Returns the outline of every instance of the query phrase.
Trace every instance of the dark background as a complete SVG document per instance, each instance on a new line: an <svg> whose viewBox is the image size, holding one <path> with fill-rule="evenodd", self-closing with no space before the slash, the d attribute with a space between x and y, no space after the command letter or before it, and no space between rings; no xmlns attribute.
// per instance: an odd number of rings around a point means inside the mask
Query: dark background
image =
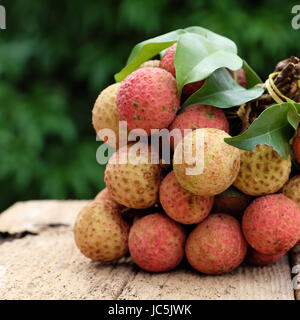
<svg viewBox="0 0 300 320"><path fill-rule="evenodd" d="M113 74L119 71L124 65L131 49L137 42L176 29L194 25L205 27L230 38L238 44L240 56L246 59L263 79L271 72L278 61L293 55L300 55L300 30L293 30L291 26L291 8L298 2L290 1L246 1L236 0L220 1L128 0L116 1L74 0L7 0L0 3L5 6L7 14L7 29L0 31L0 211L18 200L53 198L58 199L79 198L92 198L103 186L103 168L96 163L95 155L98 145L91 123L91 109L96 98L100 91L113 82Z"/></svg>

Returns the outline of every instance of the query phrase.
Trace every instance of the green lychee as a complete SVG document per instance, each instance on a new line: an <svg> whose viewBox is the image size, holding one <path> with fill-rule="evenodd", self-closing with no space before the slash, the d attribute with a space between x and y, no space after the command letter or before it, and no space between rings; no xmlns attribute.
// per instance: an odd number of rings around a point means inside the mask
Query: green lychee
<svg viewBox="0 0 300 320"><path fill-rule="evenodd" d="M111 85L102 91L98 97L95 103L94 107L92 111L92 121L94 128L100 139L109 144L111 147L116 148L120 147L119 144L119 120L120 122L119 114L117 110L116 99L118 90L119 90L121 83L116 83ZM113 131L115 135L116 139L115 144L111 143L110 142L104 132L105 131L100 132L104 129L109 129Z"/></svg>
<svg viewBox="0 0 300 320"><path fill-rule="evenodd" d="M245 151L241 150L241 162L239 174L234 182L234 186L246 194L250 195L257 196L275 193L281 189L288 179L291 169L291 160L290 156L286 159L281 158L279 154L269 145L258 145L254 151Z"/></svg>
<svg viewBox="0 0 300 320"><path fill-rule="evenodd" d="M127 147L125 146L112 155L106 167L105 174L105 178L106 186L112 197L116 202L130 208L141 209L150 207L157 202L159 187L161 179L161 169L159 164L151 164L151 154L152 154L148 148L141 152L138 149L136 153L134 145ZM123 165L122 159L127 161L127 163Z"/></svg>
<svg viewBox="0 0 300 320"><path fill-rule="evenodd" d="M173 163L174 172L178 181L183 188L195 194L205 196L212 196L220 193L226 190L234 181L239 171L240 163L240 153L238 149L229 145L224 142L224 138L231 137L225 132L219 129L207 128L195 130L187 135L180 141L175 149ZM190 154L194 159L190 159L186 154L190 147L191 151ZM196 150L200 150L200 154L198 159ZM201 170L201 164L203 164L203 170ZM201 150L204 150L202 155Z"/></svg>
<svg viewBox="0 0 300 320"><path fill-rule="evenodd" d="M300 209L300 175L296 175L298 176L295 176L287 182L283 188L283 191L284 195L293 200L298 206Z"/></svg>

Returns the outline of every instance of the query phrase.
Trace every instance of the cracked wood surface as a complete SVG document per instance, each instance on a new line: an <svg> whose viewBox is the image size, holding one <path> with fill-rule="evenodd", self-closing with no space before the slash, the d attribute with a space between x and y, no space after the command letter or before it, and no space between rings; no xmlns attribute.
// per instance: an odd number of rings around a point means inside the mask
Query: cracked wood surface
<svg viewBox="0 0 300 320"><path fill-rule="evenodd" d="M291 265L287 255L275 264L267 267L255 267L244 264L235 271L226 275L216 276L205 276L194 271L184 262L175 270L166 273L152 274L144 272L134 265L130 257L124 258L113 264L105 264L92 262L83 256L75 246L73 238L72 227L77 213L88 201L30 201L17 203L0 215L0 299L210 299L279 299L292 300L296 297L300 299L299 289L295 294L292 286L291 267L300 264L300 247L294 249L293 253L290 257Z"/></svg>

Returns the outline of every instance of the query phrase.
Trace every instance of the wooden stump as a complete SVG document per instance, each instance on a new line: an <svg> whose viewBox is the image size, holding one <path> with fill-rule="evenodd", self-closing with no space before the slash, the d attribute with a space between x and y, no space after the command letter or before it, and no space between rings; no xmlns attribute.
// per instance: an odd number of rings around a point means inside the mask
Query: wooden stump
<svg viewBox="0 0 300 320"><path fill-rule="evenodd" d="M112 264L95 263L84 257L75 246L72 229L73 223L78 212L89 201L31 201L17 203L0 215L0 299L141 299L243 299L292 300L296 298L300 300L300 290L295 292L292 286L296 284L297 273L291 275L291 268L295 272L300 272L300 246L294 249L290 256L285 256L275 264L267 267L255 267L244 264L233 272L219 276L205 276L194 271L187 264L183 263L174 271L157 274L146 273L140 270L129 257Z"/></svg>

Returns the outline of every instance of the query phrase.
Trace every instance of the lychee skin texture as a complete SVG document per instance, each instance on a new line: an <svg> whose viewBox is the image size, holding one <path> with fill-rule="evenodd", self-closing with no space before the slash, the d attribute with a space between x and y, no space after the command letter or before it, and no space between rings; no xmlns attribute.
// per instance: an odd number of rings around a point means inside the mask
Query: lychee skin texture
<svg viewBox="0 0 300 320"><path fill-rule="evenodd" d="M115 148L119 148L119 114L117 110L116 99L117 93L121 83L116 83L111 85L102 91L98 97L95 103L94 107L92 111L92 122L95 130L98 135L100 129L111 129L115 133L116 137L116 145L110 143L111 147ZM109 142L106 137L100 134L100 138L105 142L109 144Z"/></svg>
<svg viewBox="0 0 300 320"><path fill-rule="evenodd" d="M281 158L279 154L270 146L266 145L258 145L254 151L241 151L241 165L239 174L234 182L234 186L246 194L250 195L257 196L275 193L281 189L288 179L291 169L291 160L290 156L286 159Z"/></svg>
<svg viewBox="0 0 300 320"><path fill-rule="evenodd" d="M103 200L101 201L93 201L83 208L79 213L76 219L74 227L74 235L76 244L80 251L87 257L95 261L109 262L119 259L124 256L125 256L128 251L128 244L129 226L122 218L117 208L112 206L110 201Z"/></svg>
<svg viewBox="0 0 300 320"><path fill-rule="evenodd" d="M159 272L171 270L179 264L184 256L185 232L181 226L167 217L159 213L155 213L146 216L136 221L132 227L129 234L129 249L131 257L138 266L147 271L152 272Z"/></svg>
<svg viewBox="0 0 300 320"><path fill-rule="evenodd" d="M198 104L193 106L188 107L181 112L174 120L170 125L169 130L180 129L181 133L175 141L175 147L184 135L184 129L189 129L193 130L201 128L214 128L222 130L229 133L229 124L227 119L223 111L219 108L213 107L211 106ZM173 144L170 145L173 146Z"/></svg>
<svg viewBox="0 0 300 320"><path fill-rule="evenodd" d="M183 188L197 195L208 196L212 196L220 193L226 190L233 182L235 180L240 168L240 153L238 149L229 145L224 142L224 139L231 136L222 130L211 128L205 128L203 129L198 129L185 136L178 144L174 152L173 165L173 170L178 181ZM191 168L194 166L188 164L184 157L184 148L181 148L184 144L185 139L192 140L192 144L193 156L195 153L196 147L200 142L196 142L198 131L200 135L204 134L204 169L202 173L193 175L187 174L186 168ZM200 159L196 160L201 163Z"/></svg>
<svg viewBox="0 0 300 320"><path fill-rule="evenodd" d="M160 67L160 60L149 60L141 64L139 68L152 67Z"/></svg>
<svg viewBox="0 0 300 320"><path fill-rule="evenodd" d="M237 190L232 187L229 189L222 193L215 196L215 199L213 208L213 212L223 212L227 214L231 215L240 220L245 210L253 199L250 195L246 195ZM233 188L234 192L229 191Z"/></svg>
<svg viewBox="0 0 300 320"><path fill-rule="evenodd" d="M242 221L242 226L243 232L248 243L256 250L261 253L272 255L276 255L283 252L286 252L296 244L300 238L300 211L297 205L293 201L282 194L275 194L261 197L254 200L245 211Z"/></svg>
<svg viewBox="0 0 300 320"><path fill-rule="evenodd" d="M231 216L224 214L211 214L191 232L186 242L185 250L188 261L194 269L206 274L220 274L232 271L240 265L244 259L247 251L247 244L242 233L239 222Z"/></svg>
<svg viewBox="0 0 300 320"><path fill-rule="evenodd" d="M165 177L160 186L160 201L164 210L169 217L174 220L180 223L185 224L194 224L199 223L207 217L212 208L214 197L210 197L202 196L195 195L188 191L182 188L178 182L173 171Z"/></svg>
<svg viewBox="0 0 300 320"><path fill-rule="evenodd" d="M297 135L294 139L292 145L293 152L296 160L297 160L298 163L300 163L300 127L299 128L298 126Z"/></svg>
<svg viewBox="0 0 300 320"><path fill-rule="evenodd" d="M162 68L169 72L175 77L176 77L176 73L175 69L174 60L175 53L176 51L177 43L174 43L173 45L169 47L162 58L160 62L160 68Z"/></svg>
<svg viewBox="0 0 300 320"><path fill-rule="evenodd" d="M94 199L94 201L109 201L111 204L111 206L117 209L119 209L123 208L123 206L116 202L112 197L109 192L107 188L105 188L99 192Z"/></svg>
<svg viewBox="0 0 300 320"><path fill-rule="evenodd" d="M116 202L130 208L141 209L150 207L157 202L159 187L161 179L161 169L159 164L151 164L151 155L149 151L146 156L141 156L145 163L134 164L128 155L132 147L128 147L128 153L126 147L123 147L113 154L109 160L105 172L105 178L106 186L112 197ZM128 159L127 164L119 163L118 159L123 157Z"/></svg>
<svg viewBox="0 0 300 320"><path fill-rule="evenodd" d="M259 252L248 246L247 254L245 259L247 263L252 264L259 266L264 266L272 264L281 259L285 254L285 252L274 255L267 255Z"/></svg>
<svg viewBox="0 0 300 320"><path fill-rule="evenodd" d="M283 194L294 201L298 206L300 209L300 175L296 175L298 176L295 176L287 182L283 188Z"/></svg>
<svg viewBox="0 0 300 320"><path fill-rule="evenodd" d="M151 129L160 129L167 128L174 119L180 107L180 99L177 90L177 84L175 79L170 73L165 70L160 68L147 67L138 69L124 79L117 94L117 106L121 120L127 121L128 128L132 130L140 128L146 130L148 136L151 132Z"/></svg>

